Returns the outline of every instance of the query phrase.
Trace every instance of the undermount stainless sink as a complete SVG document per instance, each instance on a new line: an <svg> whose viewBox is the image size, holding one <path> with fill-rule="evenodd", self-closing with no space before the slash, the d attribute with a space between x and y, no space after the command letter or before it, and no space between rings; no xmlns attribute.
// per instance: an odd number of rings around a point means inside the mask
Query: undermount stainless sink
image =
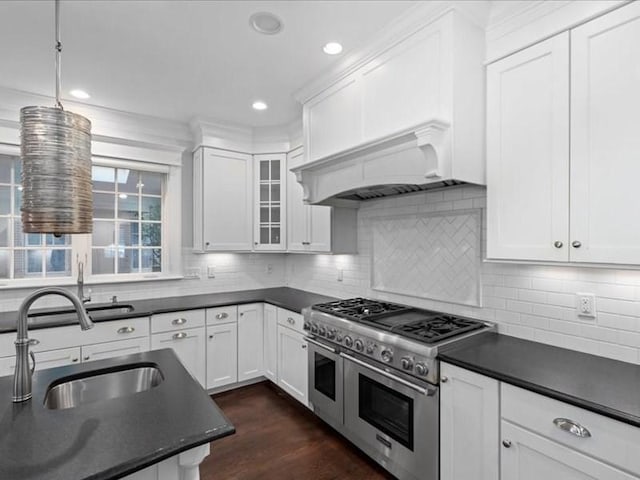
<svg viewBox="0 0 640 480"><path fill-rule="evenodd" d="M134 311L133 305L119 304L117 305L91 306L86 306L85 309L92 320L99 320L118 315L128 314ZM38 322L38 320L59 321L72 320L76 318L75 312L71 310L62 310L64 311L41 312L33 313L29 315L29 322Z"/></svg>
<svg viewBox="0 0 640 480"><path fill-rule="evenodd" d="M134 365L120 370L103 373L88 374L80 378L75 378L65 382L52 384L45 395L44 404L48 409L62 409L73 408L88 403L128 396L137 393L147 391L161 384L164 379L162 372L155 366L143 365Z"/></svg>

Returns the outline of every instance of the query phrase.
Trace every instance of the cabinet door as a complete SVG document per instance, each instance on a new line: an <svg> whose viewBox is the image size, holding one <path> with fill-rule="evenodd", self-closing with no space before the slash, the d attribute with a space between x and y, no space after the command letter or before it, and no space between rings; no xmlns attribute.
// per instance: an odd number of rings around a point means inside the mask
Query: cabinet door
<svg viewBox="0 0 640 480"><path fill-rule="evenodd" d="M445 363L441 363L440 415L441 475L442 480L499 480L499 425L500 421L499 400L499 381Z"/></svg>
<svg viewBox="0 0 640 480"><path fill-rule="evenodd" d="M206 355L207 361L207 378L206 387L210 389L238 382L238 368L237 357L238 353L237 324L234 323L207 325L207 351Z"/></svg>
<svg viewBox="0 0 640 480"><path fill-rule="evenodd" d="M263 335L264 328L263 321L263 304L254 304L242 305L238 307L239 316L238 321L238 382L255 378L264 374L263 357L263 346L264 342Z"/></svg>
<svg viewBox="0 0 640 480"><path fill-rule="evenodd" d="M36 361L36 370L39 370L79 363L81 356L80 347L74 347L61 349L45 351L36 351L34 354ZM16 360L15 355L7 357L0 358L0 376L13 375L15 371Z"/></svg>
<svg viewBox="0 0 640 480"><path fill-rule="evenodd" d="M323 206L317 206L308 206L309 210L309 247L312 252L332 252L332 229L334 226L332 223L332 211L333 207ZM357 228L352 225L351 228Z"/></svg>
<svg viewBox="0 0 640 480"><path fill-rule="evenodd" d="M569 183L569 34L565 32L494 63L487 67L487 258L558 261L568 261Z"/></svg>
<svg viewBox="0 0 640 480"><path fill-rule="evenodd" d="M278 385L284 390L306 406L308 406L308 363L307 344L303 335L289 328L280 325L277 327L278 335Z"/></svg>
<svg viewBox="0 0 640 480"><path fill-rule="evenodd" d="M277 384L277 309L274 305L266 304L264 306L264 375L269 379Z"/></svg>
<svg viewBox="0 0 640 480"><path fill-rule="evenodd" d="M632 3L574 29L571 33L571 235L571 261L640 264L640 224L633 213L638 202L638 180L640 176L640 136L638 128L640 119L640 2Z"/></svg>
<svg viewBox="0 0 640 480"><path fill-rule="evenodd" d="M287 245L289 251L309 251L309 216L310 206L304 204L303 199L304 195L303 188L297 181L295 175L289 169L303 163L303 149L300 148L287 154L287 203L288 231Z"/></svg>
<svg viewBox="0 0 640 480"><path fill-rule="evenodd" d="M206 360L205 327L190 329L174 332L161 333L152 335L151 343L152 349L172 348L184 366L191 374L195 378L204 386L205 384L205 368Z"/></svg>
<svg viewBox="0 0 640 480"><path fill-rule="evenodd" d="M501 421L502 440L503 444L501 456L501 479L506 480L538 480L542 479L555 480L630 480L638 478L594 459L506 421Z"/></svg>
<svg viewBox="0 0 640 480"><path fill-rule="evenodd" d="M285 167L286 161L286 154L271 154L269 155L254 155L255 166L255 208L254 249L259 250L266 250L270 251L286 249L286 173Z"/></svg>
<svg viewBox="0 0 640 480"><path fill-rule="evenodd" d="M150 347L149 337L142 337L130 339L103 343L84 346L82 348L82 362L104 359L148 351Z"/></svg>
<svg viewBox="0 0 640 480"><path fill-rule="evenodd" d="M248 251L252 249L253 200L252 195L252 159L250 155L204 148L201 164L194 160L194 245L198 244L197 235L202 235L202 251Z"/></svg>

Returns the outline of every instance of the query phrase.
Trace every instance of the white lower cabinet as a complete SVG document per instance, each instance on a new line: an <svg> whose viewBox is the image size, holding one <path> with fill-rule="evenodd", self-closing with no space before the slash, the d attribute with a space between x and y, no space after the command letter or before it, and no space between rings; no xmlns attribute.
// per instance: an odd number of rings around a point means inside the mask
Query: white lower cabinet
<svg viewBox="0 0 640 480"><path fill-rule="evenodd" d="M207 361L206 370L207 374L206 388L211 389L238 382L238 326L236 322L231 323L210 325L207 326L207 350L206 357Z"/></svg>
<svg viewBox="0 0 640 480"><path fill-rule="evenodd" d="M81 348L83 362L106 359L118 356L145 352L150 349L150 342L149 337L140 337L131 339L88 345Z"/></svg>
<svg viewBox="0 0 640 480"><path fill-rule="evenodd" d="M284 390L306 406L308 406L308 369L307 344L304 335L293 329L279 325L277 327L278 336L277 341L278 358L277 365L278 379L277 384Z"/></svg>
<svg viewBox="0 0 640 480"><path fill-rule="evenodd" d="M264 340L263 337L263 303L242 305L238 307L238 381L240 382L258 377L264 374L263 357Z"/></svg>
<svg viewBox="0 0 640 480"><path fill-rule="evenodd" d="M205 327L196 328L153 334L151 337L151 345L152 349L172 348L186 369L204 386L206 382L205 374L206 356Z"/></svg>
<svg viewBox="0 0 640 480"><path fill-rule="evenodd" d="M440 393L441 411L440 446L441 480L499 480L499 430L500 410L499 397L500 393L498 381L443 362L441 366L441 386Z"/></svg>
<svg viewBox="0 0 640 480"><path fill-rule="evenodd" d="M35 352L34 354L36 361L36 370L56 367L79 363L81 356L81 351L80 347L67 348L47 351ZM0 376L13 375L15 370L16 359L15 354L8 357L0 358Z"/></svg>
<svg viewBox="0 0 640 480"><path fill-rule="evenodd" d="M277 384L277 344L278 336L277 329L278 325L277 318L277 307L266 303L264 306L264 373L265 377Z"/></svg>
<svg viewBox="0 0 640 480"><path fill-rule="evenodd" d="M504 445L501 459L501 479L506 480L632 480L638 478L572 449L559 444L542 436L503 420L501 426Z"/></svg>

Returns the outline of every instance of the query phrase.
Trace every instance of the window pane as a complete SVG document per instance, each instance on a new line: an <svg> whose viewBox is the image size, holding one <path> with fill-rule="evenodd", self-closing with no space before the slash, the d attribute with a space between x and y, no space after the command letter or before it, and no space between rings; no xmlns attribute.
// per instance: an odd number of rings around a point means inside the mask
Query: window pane
<svg viewBox="0 0 640 480"><path fill-rule="evenodd" d="M119 194L118 199L118 218L136 220L139 218L138 207L138 195Z"/></svg>
<svg viewBox="0 0 640 480"><path fill-rule="evenodd" d="M15 199L14 214L15 215L19 216L21 214L22 192L22 186L19 186L14 188L14 195Z"/></svg>
<svg viewBox="0 0 640 480"><path fill-rule="evenodd" d="M11 169L13 160L7 159L2 159L0 162L0 183L4 183L7 184L11 183Z"/></svg>
<svg viewBox="0 0 640 480"><path fill-rule="evenodd" d="M126 169L117 169L118 192L130 193L137 194L139 190L138 188L139 180L139 176L137 171L130 170Z"/></svg>
<svg viewBox="0 0 640 480"><path fill-rule="evenodd" d="M271 222L278 223L280 222L280 207L272 207L271 210Z"/></svg>
<svg viewBox="0 0 640 480"><path fill-rule="evenodd" d="M99 221L94 221L93 225L92 242L92 246L110 246L114 245L115 241L115 222Z"/></svg>
<svg viewBox="0 0 640 480"><path fill-rule="evenodd" d="M161 224L155 223L142 223L142 245L147 246L161 246Z"/></svg>
<svg viewBox="0 0 640 480"><path fill-rule="evenodd" d="M24 239L25 241L24 235L22 231L22 225L21 220L22 219L18 218L14 220L14 246L18 247L23 246L24 246Z"/></svg>
<svg viewBox="0 0 640 480"><path fill-rule="evenodd" d="M7 215L11 213L11 186L0 186L0 215Z"/></svg>
<svg viewBox="0 0 640 480"><path fill-rule="evenodd" d="M118 273L131 273L138 272L139 268L139 249L124 249L119 252L118 265Z"/></svg>
<svg viewBox="0 0 640 480"><path fill-rule="evenodd" d="M92 168L92 172L93 190L110 191L115 191L115 169L110 167L94 166Z"/></svg>
<svg viewBox="0 0 640 480"><path fill-rule="evenodd" d="M271 163L271 180L280 180L280 161L278 160L273 160Z"/></svg>
<svg viewBox="0 0 640 480"><path fill-rule="evenodd" d="M47 276L71 276L71 250L65 249L55 249L46 251L46 268Z"/></svg>
<svg viewBox="0 0 640 480"><path fill-rule="evenodd" d="M9 238L10 240L9 232L10 218L0 218L0 247L9 247Z"/></svg>
<svg viewBox="0 0 640 480"><path fill-rule="evenodd" d="M41 246L43 242L42 241L42 234L32 234L30 233L25 235L26 241L26 245L29 246Z"/></svg>
<svg viewBox="0 0 640 480"><path fill-rule="evenodd" d="M141 216L143 220L150 220L161 221L161 198L157 197L142 197L142 209Z"/></svg>
<svg viewBox="0 0 640 480"><path fill-rule="evenodd" d="M123 246L139 246L139 226L137 222L119 222L118 241L118 245Z"/></svg>
<svg viewBox="0 0 640 480"><path fill-rule="evenodd" d="M271 185L271 201L274 202L279 202L280 200L280 185L278 184L274 184L276 185Z"/></svg>
<svg viewBox="0 0 640 480"><path fill-rule="evenodd" d="M269 242L269 228L267 227L261 227L260 230L260 243L263 244L268 244Z"/></svg>
<svg viewBox="0 0 640 480"><path fill-rule="evenodd" d="M280 228L278 227L273 227L271 230L271 242L272 244L276 244L280 243Z"/></svg>
<svg viewBox="0 0 640 480"><path fill-rule="evenodd" d="M22 182L22 163L20 159L16 159L14 163L14 183L17 184L21 184Z"/></svg>
<svg viewBox="0 0 640 480"><path fill-rule="evenodd" d="M93 217L96 218L112 219L115 218L115 195L111 194L99 193L94 193L93 198L94 203L93 208Z"/></svg>
<svg viewBox="0 0 640 480"><path fill-rule="evenodd" d="M108 249L93 249L92 256L92 274L111 274L115 273L115 253L117 250L113 248Z"/></svg>
<svg viewBox="0 0 640 480"><path fill-rule="evenodd" d="M260 201L263 202L268 202L269 200L269 185L260 185Z"/></svg>
<svg viewBox="0 0 640 480"><path fill-rule="evenodd" d="M140 179L142 191L143 194L152 195L162 195L162 174L145 172L140 172Z"/></svg>
<svg viewBox="0 0 640 480"><path fill-rule="evenodd" d="M161 272L161 249L142 249L142 272Z"/></svg>
<svg viewBox="0 0 640 480"><path fill-rule="evenodd" d="M269 161L260 161L260 180L269 180Z"/></svg>
<svg viewBox="0 0 640 480"><path fill-rule="evenodd" d="M269 208L267 207L260 207L260 222L263 223L268 223L269 221Z"/></svg>
<svg viewBox="0 0 640 480"><path fill-rule="evenodd" d="M6 250L0 250L0 278L6 279L10 277L10 251Z"/></svg>

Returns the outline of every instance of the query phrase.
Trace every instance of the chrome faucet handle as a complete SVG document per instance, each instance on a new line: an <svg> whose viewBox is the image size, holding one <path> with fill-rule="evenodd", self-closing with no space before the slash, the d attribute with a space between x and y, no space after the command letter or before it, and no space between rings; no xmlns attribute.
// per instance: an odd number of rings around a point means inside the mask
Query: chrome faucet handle
<svg viewBox="0 0 640 480"><path fill-rule="evenodd" d="M35 370L36 366L36 361L35 357L34 352L30 350L29 353L29 355L32 361L31 374L33 374Z"/></svg>

